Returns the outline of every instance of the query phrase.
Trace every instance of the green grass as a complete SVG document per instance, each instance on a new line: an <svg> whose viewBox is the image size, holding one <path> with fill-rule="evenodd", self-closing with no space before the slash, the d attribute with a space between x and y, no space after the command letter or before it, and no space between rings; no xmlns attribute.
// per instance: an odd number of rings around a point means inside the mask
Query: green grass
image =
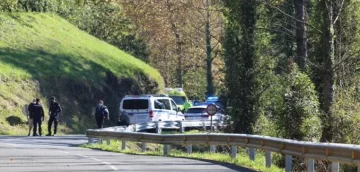
<svg viewBox="0 0 360 172"><path fill-rule="evenodd" d="M21 79L32 77L51 76L63 76L79 78L96 81L98 77L104 75L104 69L112 71L119 76L134 76L135 72L139 71L143 72L152 78L163 84L162 78L158 71L148 65L126 53L80 30L63 19L55 15L50 14L18 13L10 13L8 14L0 14L0 45L1 61L0 65L1 71L0 75Z"/></svg>
<svg viewBox="0 0 360 172"><path fill-rule="evenodd" d="M225 153L195 152L191 153L193 154L188 154L178 149L173 147L170 152L169 157L178 157L199 159L210 160L227 163L233 164L249 168L266 172L281 172L285 170L280 168L273 165L271 168L265 168L265 157L263 152L257 152L255 161L251 161L248 156L245 152L246 151L241 148L237 159L232 159L230 155ZM163 156L163 146L158 144L147 144L147 152L141 152L140 144L135 142L126 142L126 149L121 151L121 141L112 141L110 145L102 144L87 144L81 145L82 147L107 151L123 153L130 154L142 155ZM194 146L193 149L194 151Z"/></svg>
<svg viewBox="0 0 360 172"><path fill-rule="evenodd" d="M60 17L52 14L42 13L0 13L0 134L26 134L26 119L21 111L23 105L28 103L35 97L41 97L46 108L48 103L48 96L56 95L64 108L61 131L65 133L83 133L87 127L95 126L91 115L92 109L98 99L105 99L114 120L116 118L119 101L119 93L123 94L128 93L137 88L136 83L126 80L124 88L114 89L111 83L106 83L106 72L110 72L120 79L137 79L140 73L158 84L158 89L164 90L164 82L159 72L147 64L107 43L96 38L79 29ZM9 117L18 122L10 126Z"/></svg>

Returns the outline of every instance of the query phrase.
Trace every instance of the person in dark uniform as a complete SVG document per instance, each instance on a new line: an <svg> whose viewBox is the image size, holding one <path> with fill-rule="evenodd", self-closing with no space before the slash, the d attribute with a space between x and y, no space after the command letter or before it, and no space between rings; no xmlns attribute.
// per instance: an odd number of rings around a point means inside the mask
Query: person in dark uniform
<svg viewBox="0 0 360 172"><path fill-rule="evenodd" d="M104 119L110 120L109 119L109 112L106 106L105 106L103 101L101 100L100 100L95 110L95 117L98 129L103 128Z"/></svg>
<svg viewBox="0 0 360 172"><path fill-rule="evenodd" d="M130 118L127 112L123 111L120 112L119 120L117 124L119 125L117 126L124 126L128 127L130 124Z"/></svg>
<svg viewBox="0 0 360 172"><path fill-rule="evenodd" d="M48 123L48 134L45 136L51 136L51 130L53 122L54 124L54 135L52 136L55 136L57 132L58 121L59 119L60 113L62 110L60 104L57 102L55 97L51 97L50 100L49 116L50 116Z"/></svg>
<svg viewBox="0 0 360 172"><path fill-rule="evenodd" d="M27 117L29 130L28 135L29 137L33 128L33 122L34 124L33 119L32 108L35 103L36 103L36 99L34 98L32 102L28 105L27 106L27 110L26 108L27 112Z"/></svg>
<svg viewBox="0 0 360 172"><path fill-rule="evenodd" d="M33 136L38 136L36 132L38 126L39 130L39 134L41 137L42 133L42 130L41 125L43 120L44 122L44 111L42 105L40 103L40 99L38 98L36 98L36 100L34 104L33 104L31 109L31 113L33 116L33 125L34 123L33 130Z"/></svg>

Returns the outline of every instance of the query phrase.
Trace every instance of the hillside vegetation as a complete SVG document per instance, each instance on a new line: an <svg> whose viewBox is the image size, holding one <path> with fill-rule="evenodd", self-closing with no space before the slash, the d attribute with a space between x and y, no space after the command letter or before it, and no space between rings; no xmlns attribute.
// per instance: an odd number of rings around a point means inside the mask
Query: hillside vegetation
<svg viewBox="0 0 360 172"><path fill-rule="evenodd" d="M86 128L94 126L94 122L91 115L94 107L99 99L104 99L105 103L109 108L112 121L117 118L117 111L121 97L126 94L137 94L145 92L158 92L164 88L164 82L159 72L145 63L118 49L80 30L60 17L52 14L38 13L1 13L0 18L0 134L16 134L23 133L27 129L26 118L22 113L22 107L36 97L41 97L47 112L48 97L55 95L64 108L61 119L61 132L74 133L84 132Z"/></svg>

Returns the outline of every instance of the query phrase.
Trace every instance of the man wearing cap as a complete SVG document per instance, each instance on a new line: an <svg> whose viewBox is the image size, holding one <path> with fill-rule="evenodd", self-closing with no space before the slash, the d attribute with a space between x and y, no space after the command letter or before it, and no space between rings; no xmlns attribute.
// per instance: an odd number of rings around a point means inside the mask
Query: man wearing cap
<svg viewBox="0 0 360 172"><path fill-rule="evenodd" d="M57 102L55 97L51 97L50 100L49 116L50 116L48 123L48 132L47 136L51 136L51 129L53 122L54 124L54 135L52 136L55 136L57 132L58 121L59 119L60 113L62 110L60 104Z"/></svg>

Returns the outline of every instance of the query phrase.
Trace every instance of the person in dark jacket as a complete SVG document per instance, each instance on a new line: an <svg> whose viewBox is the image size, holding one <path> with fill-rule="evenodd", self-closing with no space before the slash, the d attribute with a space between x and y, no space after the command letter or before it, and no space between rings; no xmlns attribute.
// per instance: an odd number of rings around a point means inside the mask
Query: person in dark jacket
<svg viewBox="0 0 360 172"><path fill-rule="evenodd" d="M49 114L50 117L48 123L48 134L45 136L51 136L51 130L53 122L54 124L54 135L52 136L55 136L57 132L57 130L59 119L60 113L62 110L62 109L59 103L57 102L55 97L51 97L50 99Z"/></svg>
<svg viewBox="0 0 360 172"><path fill-rule="evenodd" d="M105 106L103 101L101 100L100 100L95 110L95 117L98 129L103 128L104 119L110 120L109 119L109 112L106 106Z"/></svg>
<svg viewBox="0 0 360 172"><path fill-rule="evenodd" d="M40 99L38 98L36 98L36 102L33 105L31 109L31 113L33 116L33 125L34 123L33 132L33 136L38 136L36 132L38 126L39 130L39 134L41 137L42 133L42 131L41 124L42 126L42 121L44 121L44 111L42 105L40 103Z"/></svg>
<svg viewBox="0 0 360 172"><path fill-rule="evenodd" d="M30 134L33 128L33 122L34 124L33 119L32 108L35 103L36 103L36 99L32 99L34 100L28 105L27 106L27 115L28 125L29 129L28 136L30 136Z"/></svg>

